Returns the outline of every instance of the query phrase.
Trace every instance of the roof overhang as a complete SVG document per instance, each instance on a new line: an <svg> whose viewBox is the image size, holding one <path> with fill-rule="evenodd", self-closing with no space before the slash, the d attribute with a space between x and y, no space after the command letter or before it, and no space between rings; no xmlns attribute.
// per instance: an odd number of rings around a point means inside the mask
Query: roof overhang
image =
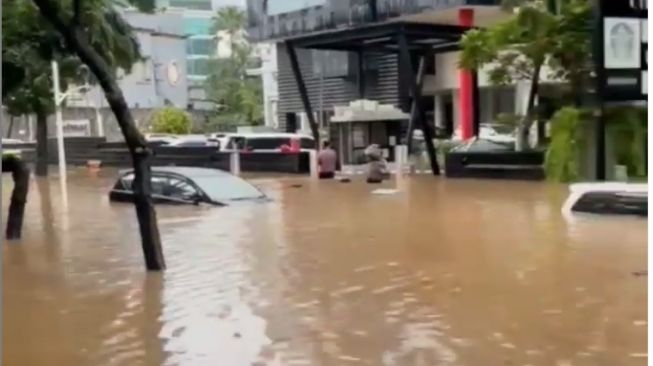
<svg viewBox="0 0 653 366"><path fill-rule="evenodd" d="M294 37L285 40L297 48L384 53L399 53L398 37L404 35L409 51L429 51L436 53L455 51L459 49L459 42L464 33L473 28L458 25L440 24L432 24L402 21L394 21L363 25L351 28L332 30Z"/></svg>

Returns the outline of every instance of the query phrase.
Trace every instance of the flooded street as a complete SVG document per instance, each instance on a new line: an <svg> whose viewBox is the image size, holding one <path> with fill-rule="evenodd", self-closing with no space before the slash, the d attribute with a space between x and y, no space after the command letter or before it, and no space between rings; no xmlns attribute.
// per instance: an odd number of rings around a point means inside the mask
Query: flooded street
<svg viewBox="0 0 653 366"><path fill-rule="evenodd" d="M566 196L566 187L524 182L456 180L419 176L407 180L405 193L385 196L369 194L376 186L367 185L359 177L349 184L310 181L306 178L256 178L253 182L274 199L271 203L235 205L223 208L159 206L157 210L168 269L165 273L145 273L134 208L127 204L109 203L107 194L114 181L115 172L105 171L98 178L81 171L69 175L69 212L63 214L58 180L32 181L22 241L4 245L3 280L3 360L5 365L190 365L194 366L303 365L446 366L451 365L614 366L645 365L647 360L647 277L632 274L647 269L647 221L635 218L583 218L570 223L561 218L560 207ZM10 177L3 177L3 209L6 213L12 183Z"/></svg>

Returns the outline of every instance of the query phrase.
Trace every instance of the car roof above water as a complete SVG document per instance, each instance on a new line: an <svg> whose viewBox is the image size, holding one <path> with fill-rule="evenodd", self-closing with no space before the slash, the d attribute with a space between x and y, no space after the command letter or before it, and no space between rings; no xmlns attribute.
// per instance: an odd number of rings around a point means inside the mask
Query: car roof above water
<svg viewBox="0 0 653 366"><path fill-rule="evenodd" d="M156 167L152 167L152 172L166 173L182 175L190 178L212 176L229 177L233 176L230 173L217 169L194 167L166 166L158 166ZM125 175L133 172L133 169L126 170L120 171L120 176Z"/></svg>

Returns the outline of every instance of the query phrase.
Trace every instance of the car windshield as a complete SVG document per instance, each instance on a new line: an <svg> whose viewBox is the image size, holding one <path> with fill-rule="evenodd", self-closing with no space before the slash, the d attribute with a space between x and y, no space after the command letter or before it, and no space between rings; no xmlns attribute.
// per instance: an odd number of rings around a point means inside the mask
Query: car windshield
<svg viewBox="0 0 653 366"><path fill-rule="evenodd" d="M253 199L260 198L264 196L258 189L242 179L232 176L210 175L212 176L202 176L192 177L192 179L211 199L218 202L227 201Z"/></svg>

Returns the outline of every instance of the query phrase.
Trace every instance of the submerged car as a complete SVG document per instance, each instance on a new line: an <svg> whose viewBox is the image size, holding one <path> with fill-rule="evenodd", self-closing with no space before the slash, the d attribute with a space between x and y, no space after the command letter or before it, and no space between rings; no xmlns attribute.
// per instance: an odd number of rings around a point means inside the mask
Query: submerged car
<svg viewBox="0 0 653 366"><path fill-rule="evenodd" d="M574 213L596 214L607 215L630 215L644 217L648 217L648 189L647 184L626 183L612 182L604 182L600 183L584 183L572 184L570 187L570 194L562 208L562 214L568 217Z"/></svg>
<svg viewBox="0 0 653 366"><path fill-rule="evenodd" d="M155 203L184 204L197 204L204 203L216 205L225 205L237 201L267 201L266 195L247 181L223 171L215 169L187 167L153 167L151 172L152 198ZM109 197L111 201L124 202L132 202L134 193L132 187L134 176L133 170L123 171L110 193Z"/></svg>

